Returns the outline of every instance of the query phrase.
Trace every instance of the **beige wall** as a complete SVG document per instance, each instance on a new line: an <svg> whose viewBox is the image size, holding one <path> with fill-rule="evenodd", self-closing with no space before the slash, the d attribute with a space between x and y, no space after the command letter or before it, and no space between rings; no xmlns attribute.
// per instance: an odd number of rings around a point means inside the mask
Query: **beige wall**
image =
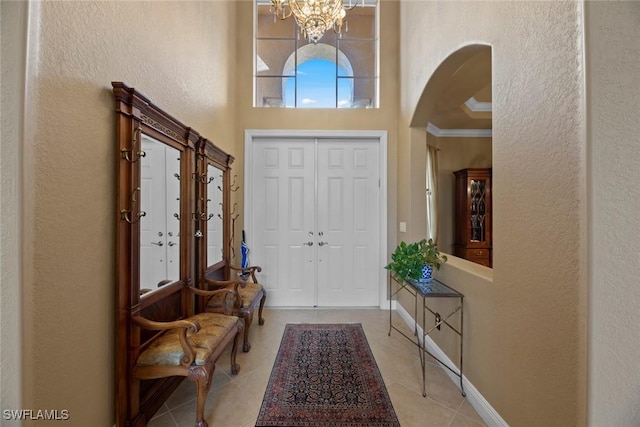
<svg viewBox="0 0 640 427"><path fill-rule="evenodd" d="M593 2L586 2L586 69L588 90L589 216L589 366L589 426L640 426L640 289L638 278L640 274L640 223L637 218L640 207L637 185L640 180L640 84L640 2Z"/></svg>
<svg viewBox="0 0 640 427"><path fill-rule="evenodd" d="M27 97L25 107L28 130L22 145L25 155L25 183L23 196L30 209L25 209L23 217L27 235L24 253L27 259L22 283L24 300L22 363L23 407L38 409L68 409L74 426L111 426L114 421L114 238L116 217L115 200L115 114L110 82L118 79L140 90L160 106L237 156L233 139L233 89L236 83L228 65L235 63L230 44L234 37L235 5L225 2L174 3L150 2L31 2L28 73L34 96Z"/></svg>
<svg viewBox="0 0 640 427"><path fill-rule="evenodd" d="M22 153L20 142L23 138L23 103L19 101L24 98L25 74L25 58L27 2L0 2L0 6L2 50L1 105L2 132L0 140L0 230L1 234L0 275L0 364L0 410L22 407L21 402L22 385L21 380L21 342L20 335L22 308L21 303L21 231L22 223L21 219Z"/></svg>
<svg viewBox="0 0 640 427"><path fill-rule="evenodd" d="M427 82L447 57L466 45L481 43L492 46L493 100L493 146L494 260L493 278L477 276L460 263L452 263L442 269L442 276L467 296L465 370L470 381L511 426L567 426L577 424L579 383L586 372L578 370L578 354L586 350L580 341L578 296L585 284L582 253L585 243L582 225L586 214L580 201L585 197L584 174L583 106L581 4L576 2L453 2L401 1L401 88L398 160L405 161L412 139L407 129ZM398 167L398 208L400 216L411 207L412 199L423 191L422 187L404 190L412 172ZM428 27L428 32L415 30Z"/></svg>

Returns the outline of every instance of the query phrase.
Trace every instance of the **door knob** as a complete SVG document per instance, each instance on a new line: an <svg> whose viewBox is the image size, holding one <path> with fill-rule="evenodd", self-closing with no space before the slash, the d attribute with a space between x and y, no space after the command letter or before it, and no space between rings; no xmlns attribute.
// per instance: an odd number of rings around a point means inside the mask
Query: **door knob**
<svg viewBox="0 0 640 427"><path fill-rule="evenodd" d="M308 241L310 242L303 243L303 245L312 246L313 246L313 242L312 241Z"/></svg>
<svg viewBox="0 0 640 427"><path fill-rule="evenodd" d="M166 244L171 247L176 245L177 244L171 241L170 241Z"/></svg>
<svg viewBox="0 0 640 427"><path fill-rule="evenodd" d="M161 241L157 241L159 242L151 242L151 245L163 246L163 242Z"/></svg>
<svg viewBox="0 0 640 427"><path fill-rule="evenodd" d="M319 242L318 245L321 246L328 245L328 242Z"/></svg>

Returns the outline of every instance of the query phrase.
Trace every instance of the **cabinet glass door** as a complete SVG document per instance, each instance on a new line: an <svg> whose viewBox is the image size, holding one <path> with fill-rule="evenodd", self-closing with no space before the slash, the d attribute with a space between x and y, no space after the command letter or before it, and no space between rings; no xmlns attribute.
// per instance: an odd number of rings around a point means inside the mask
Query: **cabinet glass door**
<svg viewBox="0 0 640 427"><path fill-rule="evenodd" d="M486 242L486 224L487 202L486 196L487 184L485 179L470 179L469 182L470 220L470 242Z"/></svg>

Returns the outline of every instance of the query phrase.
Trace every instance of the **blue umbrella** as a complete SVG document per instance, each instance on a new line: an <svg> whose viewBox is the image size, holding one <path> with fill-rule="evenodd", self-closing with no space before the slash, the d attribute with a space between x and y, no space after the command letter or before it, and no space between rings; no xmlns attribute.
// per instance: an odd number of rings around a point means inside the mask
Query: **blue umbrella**
<svg viewBox="0 0 640 427"><path fill-rule="evenodd" d="M241 268L245 268L249 267L249 258L248 260L249 249L246 243L246 239L245 230L242 231L241 252Z"/></svg>

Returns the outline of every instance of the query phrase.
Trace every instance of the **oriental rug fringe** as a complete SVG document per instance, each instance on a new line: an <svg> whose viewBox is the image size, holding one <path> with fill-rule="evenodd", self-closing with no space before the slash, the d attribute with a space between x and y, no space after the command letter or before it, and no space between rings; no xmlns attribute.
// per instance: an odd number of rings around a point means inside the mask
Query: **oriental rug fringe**
<svg viewBox="0 0 640 427"><path fill-rule="evenodd" d="M361 324L287 324L263 400L255 427L400 427L399 423L380 373L362 328Z"/></svg>

